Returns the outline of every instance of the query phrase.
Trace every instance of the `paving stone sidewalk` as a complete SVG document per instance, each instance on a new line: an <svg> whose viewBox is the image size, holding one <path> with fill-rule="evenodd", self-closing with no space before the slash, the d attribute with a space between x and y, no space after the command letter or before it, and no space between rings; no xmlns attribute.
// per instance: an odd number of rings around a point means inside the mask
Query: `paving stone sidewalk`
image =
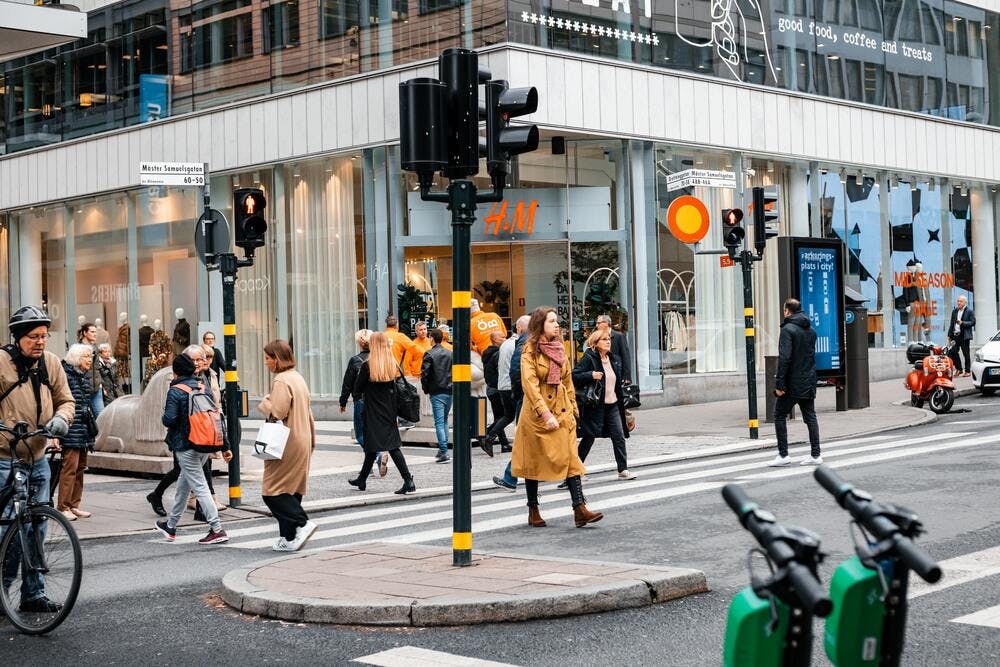
<svg viewBox="0 0 1000 667"><path fill-rule="evenodd" d="M231 571L224 577L222 598L230 605L245 613L292 621L361 625L416 626L459 625L516 621L584 614L656 604L709 590L703 572L692 569L547 558L507 554L475 554L472 566L458 568L452 565L452 552L448 548L384 543L373 543L325 551L289 556Z"/></svg>

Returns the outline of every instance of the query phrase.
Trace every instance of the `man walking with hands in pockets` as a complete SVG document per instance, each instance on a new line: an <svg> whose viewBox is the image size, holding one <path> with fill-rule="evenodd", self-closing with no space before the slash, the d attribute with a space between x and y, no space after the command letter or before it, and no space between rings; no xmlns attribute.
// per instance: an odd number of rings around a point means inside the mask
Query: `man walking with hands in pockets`
<svg viewBox="0 0 1000 667"><path fill-rule="evenodd" d="M775 394L777 398L774 419L779 454L768 464L775 467L788 465L791 461L789 457L786 418L796 404L801 408L803 420L808 429L811 451L811 455L801 461L802 465L822 465L818 424L814 404L816 393L817 376L815 360L816 332L812 329L809 317L802 310L800 301L789 297L784 303L784 319L780 330L777 369L775 381Z"/></svg>

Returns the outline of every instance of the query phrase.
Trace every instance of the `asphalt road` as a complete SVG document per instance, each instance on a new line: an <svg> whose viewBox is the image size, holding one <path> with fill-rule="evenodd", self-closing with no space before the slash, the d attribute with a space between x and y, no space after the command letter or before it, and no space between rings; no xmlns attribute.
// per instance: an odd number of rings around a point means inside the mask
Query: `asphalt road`
<svg viewBox="0 0 1000 667"><path fill-rule="evenodd" d="M413 646L515 665L719 665L728 599L746 583L745 555L752 542L723 503L716 487L690 490L678 470L665 466L635 470L647 487L591 485L591 506L607 511L605 520L593 528L574 530L565 518L553 520L545 530L528 529L518 517L523 509L509 510L513 526L498 520L493 530L476 533L475 549L695 567L707 572L711 593L642 609L540 622L432 629L382 629L300 625L244 616L226 607L217 596L221 575L238 565L271 557L270 550L245 548L247 537L234 538L233 547L213 548L159 542L152 533L85 542L85 586L71 618L51 636L40 638L23 637L6 624L0 624L0 652L6 664L154 665L303 663L342 664L395 647ZM917 509L929 533L920 542L935 557L943 560L1000 546L1000 503L996 491L1000 457L1000 399L975 397L960 398L955 408L970 410L946 416L934 425L892 433L858 445L830 446L827 461L840 463L839 473L877 497ZM905 665L1000 665L1000 628L952 622L955 618L1000 605L1000 573L915 598L911 604ZM804 526L820 534L829 557L820 572L826 582L837 564L852 553L846 516L806 473L765 468L759 454L746 466L730 456L694 464L687 477L706 482L742 481L749 495L788 525ZM360 521L313 540L312 548L365 539L410 535L419 530L433 543L447 544L448 521L374 532L350 533ZM270 525L263 519L226 527L237 534ZM545 492L542 510L568 502L564 495ZM828 664L817 638L813 664ZM674 475L657 490L656 476ZM498 494L484 491L480 503ZM1000 572L1000 555L992 564ZM504 501L522 498L503 494Z"/></svg>

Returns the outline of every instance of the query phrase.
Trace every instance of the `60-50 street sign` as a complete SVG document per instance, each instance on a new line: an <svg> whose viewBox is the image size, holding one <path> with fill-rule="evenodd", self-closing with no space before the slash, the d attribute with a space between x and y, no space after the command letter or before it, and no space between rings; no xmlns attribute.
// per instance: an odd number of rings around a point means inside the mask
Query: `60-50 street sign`
<svg viewBox="0 0 1000 667"><path fill-rule="evenodd" d="M206 176L204 163L141 162L139 168L139 185L157 185L189 187L200 187L205 185Z"/></svg>

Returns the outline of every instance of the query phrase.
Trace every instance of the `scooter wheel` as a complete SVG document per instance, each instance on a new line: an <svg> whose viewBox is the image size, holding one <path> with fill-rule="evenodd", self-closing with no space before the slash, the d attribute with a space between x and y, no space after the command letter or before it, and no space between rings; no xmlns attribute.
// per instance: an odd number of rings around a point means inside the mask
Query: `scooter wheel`
<svg viewBox="0 0 1000 667"><path fill-rule="evenodd" d="M954 392L948 388L939 387L933 391L929 399L929 406L932 411L937 414L942 414L950 411L954 403Z"/></svg>

